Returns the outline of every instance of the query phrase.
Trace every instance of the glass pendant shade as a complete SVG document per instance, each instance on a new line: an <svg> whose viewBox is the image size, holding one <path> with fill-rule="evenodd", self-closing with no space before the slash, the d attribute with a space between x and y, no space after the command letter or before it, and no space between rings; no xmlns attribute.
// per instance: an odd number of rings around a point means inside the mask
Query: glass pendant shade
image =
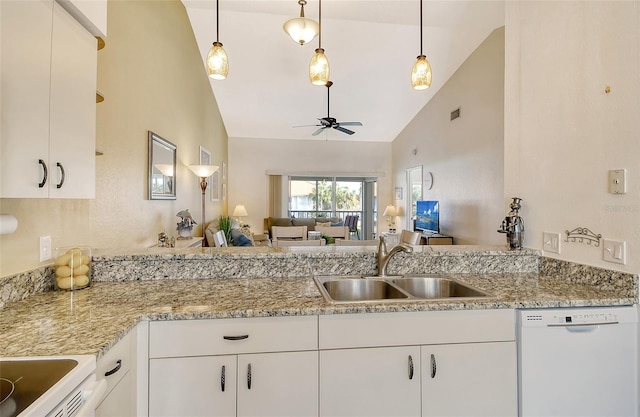
<svg viewBox="0 0 640 417"><path fill-rule="evenodd" d="M413 88L417 90L422 90L427 89L431 85L432 77L432 72L430 64L425 55L421 55L417 57L417 60L413 67L411 75L411 83Z"/></svg>
<svg viewBox="0 0 640 417"><path fill-rule="evenodd" d="M330 72L328 59L324 53L324 49L319 48L315 50L315 55L312 57L309 68L309 76L312 84L325 86L329 80L329 74Z"/></svg>
<svg viewBox="0 0 640 417"><path fill-rule="evenodd" d="M297 43L303 45L314 39L318 35L319 28L318 24L314 20L303 17L291 19L284 23L283 28L286 33Z"/></svg>
<svg viewBox="0 0 640 417"><path fill-rule="evenodd" d="M227 55L223 48L222 43L215 41L209 51L206 61L207 72L210 78L218 80L222 80L226 78L229 70Z"/></svg>

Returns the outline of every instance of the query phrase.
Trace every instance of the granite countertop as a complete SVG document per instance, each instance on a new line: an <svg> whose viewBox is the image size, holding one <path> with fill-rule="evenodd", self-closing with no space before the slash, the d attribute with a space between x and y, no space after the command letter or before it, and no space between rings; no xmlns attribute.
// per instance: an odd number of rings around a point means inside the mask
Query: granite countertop
<svg viewBox="0 0 640 417"><path fill-rule="evenodd" d="M141 320L164 320L333 314L470 309L564 307L629 305L637 303L637 276L634 283L622 290L616 285L583 283L555 275L546 276L535 273L485 273L481 274L453 274L452 276L494 295L494 298L458 301L430 301L354 304L330 304L324 300L311 277L302 277L199 279L165 279L113 282L95 282L91 288L72 292L46 292L33 295L21 301L11 303L0 310L0 356L16 356L78 354L102 355Z"/></svg>

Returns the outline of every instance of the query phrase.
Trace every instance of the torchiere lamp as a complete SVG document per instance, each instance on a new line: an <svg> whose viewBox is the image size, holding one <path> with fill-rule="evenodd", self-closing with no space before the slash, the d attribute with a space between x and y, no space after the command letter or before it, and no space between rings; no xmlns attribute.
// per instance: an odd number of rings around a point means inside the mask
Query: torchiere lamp
<svg viewBox="0 0 640 417"><path fill-rule="evenodd" d="M209 177L220 168L218 166L210 165L191 165L187 167L195 174L200 178L200 185L202 192L202 221L201 225L202 229L202 246L205 247L206 246L205 225L205 194L207 186L208 186L207 179Z"/></svg>

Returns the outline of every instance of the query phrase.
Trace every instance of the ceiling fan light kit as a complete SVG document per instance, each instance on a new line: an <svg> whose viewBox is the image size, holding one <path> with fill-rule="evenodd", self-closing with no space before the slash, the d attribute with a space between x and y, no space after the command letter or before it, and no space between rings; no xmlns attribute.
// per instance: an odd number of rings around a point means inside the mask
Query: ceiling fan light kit
<svg viewBox="0 0 640 417"><path fill-rule="evenodd" d="M432 77L432 72L430 64L423 52L423 21L422 0L420 0L420 53L413 67L411 75L411 84L414 89L419 90L427 89L431 85Z"/></svg>
<svg viewBox="0 0 640 417"><path fill-rule="evenodd" d="M300 17L291 19L285 22L283 26L284 31L292 38L292 40L301 45L308 43L314 39L319 34L319 25L314 20L306 18L304 15L304 7L308 2L305 0L299 0L298 3L301 6Z"/></svg>
<svg viewBox="0 0 640 417"><path fill-rule="evenodd" d="M219 2L216 0L216 40L213 44L208 53L206 63L207 72L209 77L216 80L224 80L228 74L229 67L227 54L223 48L223 44L219 42Z"/></svg>

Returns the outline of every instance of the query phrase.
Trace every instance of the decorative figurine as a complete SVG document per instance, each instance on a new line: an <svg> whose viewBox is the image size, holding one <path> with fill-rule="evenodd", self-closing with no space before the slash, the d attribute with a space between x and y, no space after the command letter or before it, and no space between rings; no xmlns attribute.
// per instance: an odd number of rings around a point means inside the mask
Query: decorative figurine
<svg viewBox="0 0 640 417"><path fill-rule="evenodd" d="M167 241L168 237L166 233L164 231L158 234L158 246L163 247L167 247Z"/></svg>
<svg viewBox="0 0 640 417"><path fill-rule="evenodd" d="M181 222L177 223L178 239L191 239L192 235L192 231L193 225L197 224L192 217L188 209L178 212L176 216L181 218Z"/></svg>
<svg viewBox="0 0 640 417"><path fill-rule="evenodd" d="M521 249L522 247L524 236L524 221L518 214L518 212L521 207L521 203L522 199L517 197L513 197L513 201L510 205L511 211L503 220L498 231L500 233L506 233L507 241L511 249Z"/></svg>

